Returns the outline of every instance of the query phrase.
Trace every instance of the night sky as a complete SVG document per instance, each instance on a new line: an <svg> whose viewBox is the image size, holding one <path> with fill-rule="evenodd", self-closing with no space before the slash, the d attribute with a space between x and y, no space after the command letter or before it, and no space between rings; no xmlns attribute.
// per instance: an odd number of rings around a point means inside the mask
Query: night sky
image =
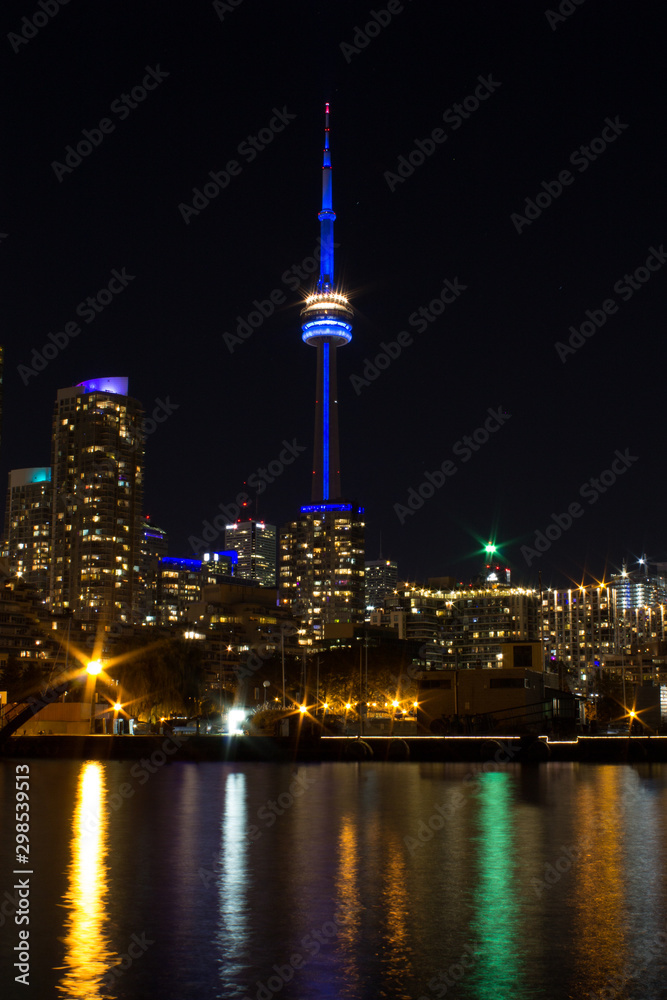
<svg viewBox="0 0 667 1000"><path fill-rule="evenodd" d="M337 275L357 311L352 343L338 352L343 493L367 508L367 558L396 558L402 578L452 574L467 580L481 567L480 544L494 538L518 581L560 585L608 574L643 553L667 559L663 525L664 306L667 271L664 184L664 38L656 9L588 0L547 17L543 4L428 4L423 0L381 3L247 0L177 4L70 0L36 30L21 19L46 20L35 0L3 4L4 195L0 229L5 278L5 365L1 480L11 468L50 464L51 413L57 389L89 378L125 374L149 417L162 400L171 412L147 437L145 510L169 533L171 555L193 556L189 540L244 490L252 496L252 512L280 526L310 500L316 352L301 342L299 310L310 283L289 276L317 247L324 101L330 101ZM260 496L243 482L280 455L286 441L305 449ZM403 330L413 341L366 385L350 380ZM21 369L69 322L80 331L34 376ZM574 503L580 516L538 557L524 549ZM413 513L397 509L448 459L446 482ZM273 294L279 306L240 344L224 338ZM471 453L458 443L484 425L490 410L510 415ZM220 171L225 187L195 214L182 208ZM101 312L86 310L85 300L108 288L114 270L128 276ZM441 295L446 278L455 289L440 316L420 321L419 310ZM82 142L87 129L99 143L66 170L66 148ZM611 468L617 451L626 457L602 489L581 487ZM151 89L134 108L122 102L145 79ZM588 320L592 336L569 337Z"/></svg>

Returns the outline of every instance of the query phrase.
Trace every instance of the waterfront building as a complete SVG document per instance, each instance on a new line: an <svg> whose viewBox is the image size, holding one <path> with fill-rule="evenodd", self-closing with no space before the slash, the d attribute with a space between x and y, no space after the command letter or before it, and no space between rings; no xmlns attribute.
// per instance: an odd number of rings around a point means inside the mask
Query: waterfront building
<svg viewBox="0 0 667 1000"><path fill-rule="evenodd" d="M129 624L140 620L142 611L141 576L140 569L144 524L142 516L144 461L144 441L142 431L142 405L128 394L128 379L123 377L93 379L58 391L53 418L52 458L51 608L57 613L70 612L90 630L109 629L112 623Z"/></svg>
<svg viewBox="0 0 667 1000"><path fill-rule="evenodd" d="M651 564L644 554L638 561L637 569L629 570L624 561L621 573L611 575L610 586L614 596L617 645L619 649L621 643L634 649L657 640L665 640L665 611L667 607L667 567L663 564Z"/></svg>
<svg viewBox="0 0 667 1000"><path fill-rule="evenodd" d="M539 598L534 592L523 588L495 586L454 590L442 590L399 584L395 593L385 599L383 611L371 612L371 623L396 628L401 638L419 640L421 644L420 658L427 669L450 668L469 669L498 668L503 666L503 647L508 643L533 643L539 640Z"/></svg>
<svg viewBox="0 0 667 1000"><path fill-rule="evenodd" d="M539 610L539 597L534 591L519 587L497 586L487 586L480 588L451 592L447 597L443 614L445 654L444 665L462 668L490 668L503 667L503 644L521 642L532 643L540 639Z"/></svg>
<svg viewBox="0 0 667 1000"><path fill-rule="evenodd" d="M599 666L603 656L613 653L618 644L622 639L618 631L615 613L614 593L610 587L603 585L586 587L582 586L563 590L550 590L543 592L543 634L546 662L560 661L572 669L585 673L595 666Z"/></svg>
<svg viewBox="0 0 667 1000"><path fill-rule="evenodd" d="M300 517L283 528L280 541L280 561L281 605L291 611L308 630L326 637L325 625L362 622L365 616L364 597L364 541L365 525L363 508L347 503L314 505L302 507Z"/></svg>
<svg viewBox="0 0 667 1000"><path fill-rule="evenodd" d="M50 575L51 525L52 489L50 467L11 470L9 475L5 514L4 551L9 564L10 572L20 578L38 593L44 602L48 599Z"/></svg>

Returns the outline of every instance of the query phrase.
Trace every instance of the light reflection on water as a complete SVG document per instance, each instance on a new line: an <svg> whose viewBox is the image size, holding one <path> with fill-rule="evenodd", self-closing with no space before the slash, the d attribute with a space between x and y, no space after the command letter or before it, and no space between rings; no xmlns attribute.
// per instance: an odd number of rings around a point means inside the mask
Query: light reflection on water
<svg viewBox="0 0 667 1000"><path fill-rule="evenodd" d="M474 915L471 922L472 944L475 954L475 966L469 976L476 989L479 1000L517 1000L525 995L522 970L519 902L517 898L516 869L515 817L513 811L513 780L507 772L481 774L479 780L482 787L478 797L479 809L477 817L478 831L476 836L478 872Z"/></svg>
<svg viewBox="0 0 667 1000"><path fill-rule="evenodd" d="M219 949L222 982L223 986L244 970L248 946L248 895L250 884L247 855L249 849L246 795L246 776L242 773L230 773L226 778L221 829L220 870L217 882L220 926L217 941Z"/></svg>
<svg viewBox="0 0 667 1000"><path fill-rule="evenodd" d="M159 771L114 813L106 804L132 765L87 763L78 772L76 801L70 804L70 846L61 930L65 953L51 987L70 1000L119 1000L162 995L178 1000L197 993L222 1000L265 997L351 1000L455 997L464 1000L582 1000L603 989L617 988L619 999L660 996L667 948L653 956L640 974L628 974L667 920L667 893L660 874L667 866L667 769L600 766L526 769L510 764L491 774L466 765L361 764L339 765L176 765ZM134 932L146 932L155 944L113 986L103 982ZM536 893L534 885L557 865L559 876ZM283 808L268 821L267 804L282 795ZM460 799L442 822L435 807ZM293 955L302 955L301 968L288 969ZM464 781L472 769L478 777L474 787ZM313 780L300 785L294 777L303 772ZM212 874L203 884L197 873L204 867ZM572 863L563 860L565 847L574 850ZM275 968L287 970L289 980L281 981ZM142 858L135 857L135 844L144 843ZM36 899L45 911L53 902ZM462 958L474 954L472 969Z"/></svg>
<svg viewBox="0 0 667 1000"><path fill-rule="evenodd" d="M358 839L358 818L349 814L341 817L336 846L337 862L338 860L336 883L339 910L343 916L342 928L339 932L341 959L341 971L348 995L354 995L360 979L357 957L361 941L361 905L359 879L360 861Z"/></svg>
<svg viewBox="0 0 667 1000"><path fill-rule="evenodd" d="M56 987L70 1000L110 1000L115 994L108 991L103 981L117 957L110 949L106 925L106 908L109 879L106 793L104 765L96 762L86 762L80 769L72 827L71 862L68 872L68 887L64 898L67 909L63 976Z"/></svg>

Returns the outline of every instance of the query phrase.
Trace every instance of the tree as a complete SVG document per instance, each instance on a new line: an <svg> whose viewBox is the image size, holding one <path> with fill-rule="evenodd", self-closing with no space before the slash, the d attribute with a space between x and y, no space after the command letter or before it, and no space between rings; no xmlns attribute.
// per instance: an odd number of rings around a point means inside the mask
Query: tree
<svg viewBox="0 0 667 1000"><path fill-rule="evenodd" d="M605 723L613 722L627 717L627 710L623 701L623 685L622 680L615 671L600 670L596 685L598 697L596 700L597 704L597 721Z"/></svg>
<svg viewBox="0 0 667 1000"><path fill-rule="evenodd" d="M149 713L153 721L170 712L185 712L190 715L198 711L204 685L201 650L195 642L172 638L155 641L149 635L145 638L129 640L106 668L108 674L119 680L120 694L123 703L133 706L137 714Z"/></svg>
<svg viewBox="0 0 667 1000"><path fill-rule="evenodd" d="M20 659L16 657L10 656L0 674L0 690L7 691L7 702L22 702L43 688L48 676L40 662L32 659Z"/></svg>

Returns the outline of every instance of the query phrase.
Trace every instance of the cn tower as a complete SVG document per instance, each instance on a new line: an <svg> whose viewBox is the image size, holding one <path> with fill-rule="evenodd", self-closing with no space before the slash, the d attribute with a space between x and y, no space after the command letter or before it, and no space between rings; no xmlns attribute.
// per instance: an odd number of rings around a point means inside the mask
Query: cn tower
<svg viewBox="0 0 667 1000"><path fill-rule="evenodd" d="M333 226L336 216L332 206L332 173L329 143L329 103L325 107L325 129L322 174L322 205L318 217L320 221L320 273L315 292L307 298L301 312L303 341L317 348L317 375L312 497L313 504L326 504L341 498L336 361L337 348L350 342L351 338L353 312L346 297L334 285L334 255Z"/></svg>

